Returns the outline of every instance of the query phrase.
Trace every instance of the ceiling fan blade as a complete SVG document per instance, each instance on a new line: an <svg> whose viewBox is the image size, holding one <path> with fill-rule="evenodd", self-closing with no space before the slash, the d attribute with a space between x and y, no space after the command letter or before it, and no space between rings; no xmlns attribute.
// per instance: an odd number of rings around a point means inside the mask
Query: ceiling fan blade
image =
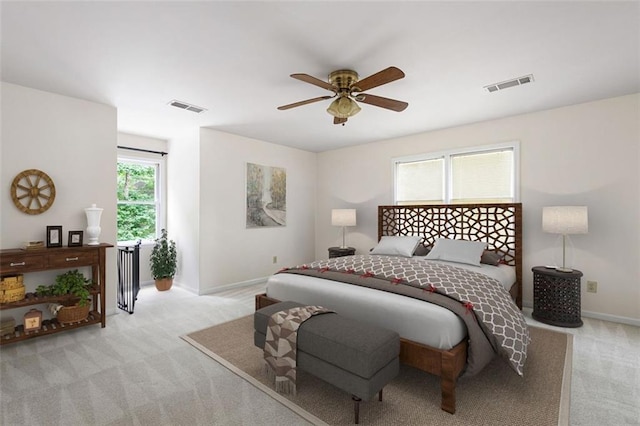
<svg viewBox="0 0 640 426"><path fill-rule="evenodd" d="M409 103L405 102L396 100L378 96L366 94L361 94L356 97L357 101L368 104L398 112L400 112L406 109Z"/></svg>
<svg viewBox="0 0 640 426"><path fill-rule="evenodd" d="M285 110L300 106L306 105L312 103L332 98L336 95L332 96L326 95L328 96L324 96L305 100L286 105L281 106L276 109L281 110Z"/></svg>
<svg viewBox="0 0 640 426"><path fill-rule="evenodd" d="M307 83L312 84L325 89L336 92L334 91L338 90L332 85L324 81L314 77L307 74L298 73L296 74L292 74L291 77Z"/></svg>
<svg viewBox="0 0 640 426"><path fill-rule="evenodd" d="M404 78L405 74L398 68L392 66L381 71L377 73L365 78L355 83L352 87L352 91L359 92L363 92L372 88L400 79Z"/></svg>
<svg viewBox="0 0 640 426"><path fill-rule="evenodd" d="M333 124L343 124L347 122L347 118L342 118L334 117Z"/></svg>

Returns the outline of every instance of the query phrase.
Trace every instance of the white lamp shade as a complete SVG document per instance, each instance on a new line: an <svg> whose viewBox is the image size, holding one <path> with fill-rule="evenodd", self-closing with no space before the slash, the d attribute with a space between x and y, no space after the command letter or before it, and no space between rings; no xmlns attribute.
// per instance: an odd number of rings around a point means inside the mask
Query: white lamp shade
<svg viewBox="0 0 640 426"><path fill-rule="evenodd" d="M567 235L572 234L586 234L588 231L588 212L586 206L555 206L551 207L543 207L542 224L544 232Z"/></svg>
<svg viewBox="0 0 640 426"><path fill-rule="evenodd" d="M356 209L332 209L331 222L333 226L356 226Z"/></svg>

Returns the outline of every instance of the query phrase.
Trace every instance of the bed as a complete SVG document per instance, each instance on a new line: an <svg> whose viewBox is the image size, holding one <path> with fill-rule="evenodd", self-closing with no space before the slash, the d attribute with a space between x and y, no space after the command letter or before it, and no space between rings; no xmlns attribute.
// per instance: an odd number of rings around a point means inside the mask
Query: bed
<svg viewBox="0 0 640 426"><path fill-rule="evenodd" d="M346 309L351 310L355 316L398 331L402 337L400 358L402 362L441 377L441 409L451 413L455 413L455 388L457 380L462 373L475 372L488 363L487 356L476 358L480 353L489 353L491 348L478 349L478 337L471 338L475 328L457 303L457 308L436 306L421 300L432 300L428 291L417 292L413 287L401 295L384 291L390 282L377 281L373 287L347 286L333 279L346 273L314 268L307 270L306 265L290 273L276 274L269 279L266 293L256 296L256 309L284 300L293 300L304 303L324 305L342 313ZM419 245L423 248L430 248L440 239L478 241L485 243L488 250L499 255L501 261L494 270L519 309L522 305L522 220L521 203L507 204L424 205L416 206L378 206L378 240L390 236L419 236ZM341 262L367 261L367 256L349 256ZM405 261L416 263L421 261L411 259ZM431 324L428 328L420 325Z"/></svg>

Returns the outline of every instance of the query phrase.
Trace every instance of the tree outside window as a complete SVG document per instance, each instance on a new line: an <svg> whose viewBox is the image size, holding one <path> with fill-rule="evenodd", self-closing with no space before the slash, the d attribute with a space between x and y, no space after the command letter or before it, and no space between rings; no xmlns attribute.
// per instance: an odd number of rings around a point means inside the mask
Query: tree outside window
<svg viewBox="0 0 640 426"><path fill-rule="evenodd" d="M141 239L154 239L157 234L157 225L159 204L158 195L158 164L139 161L129 161L119 160L117 168L118 186L117 184L118 206L117 217L118 241L131 241Z"/></svg>

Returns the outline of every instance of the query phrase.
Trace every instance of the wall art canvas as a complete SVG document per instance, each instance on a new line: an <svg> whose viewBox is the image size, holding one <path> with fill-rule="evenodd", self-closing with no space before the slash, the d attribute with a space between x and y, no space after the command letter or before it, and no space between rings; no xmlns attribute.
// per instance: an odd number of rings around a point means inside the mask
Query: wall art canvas
<svg viewBox="0 0 640 426"><path fill-rule="evenodd" d="M246 172L246 228L271 227L286 226L286 169L278 167L265 166L251 163L247 163Z"/></svg>

